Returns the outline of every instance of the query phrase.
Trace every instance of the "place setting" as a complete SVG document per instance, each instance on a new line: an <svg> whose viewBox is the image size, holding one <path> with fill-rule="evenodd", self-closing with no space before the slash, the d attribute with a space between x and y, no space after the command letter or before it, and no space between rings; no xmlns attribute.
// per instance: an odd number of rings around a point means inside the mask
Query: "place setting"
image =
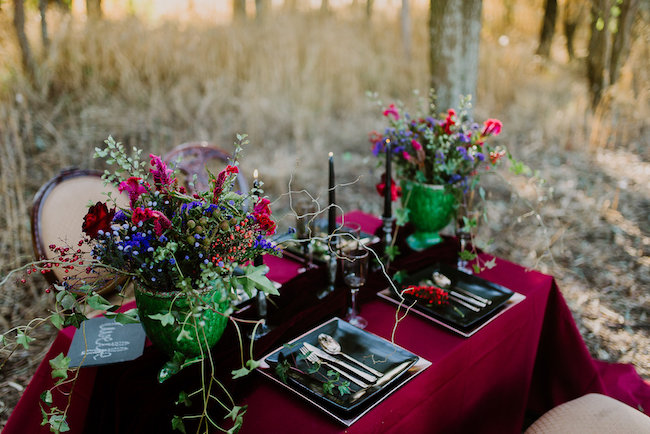
<svg viewBox="0 0 650 434"><path fill-rule="evenodd" d="M354 326L340 318L335 317L299 336L263 357L259 372L343 424L349 426L369 411L389 395L431 365L429 361L385 339Z"/></svg>

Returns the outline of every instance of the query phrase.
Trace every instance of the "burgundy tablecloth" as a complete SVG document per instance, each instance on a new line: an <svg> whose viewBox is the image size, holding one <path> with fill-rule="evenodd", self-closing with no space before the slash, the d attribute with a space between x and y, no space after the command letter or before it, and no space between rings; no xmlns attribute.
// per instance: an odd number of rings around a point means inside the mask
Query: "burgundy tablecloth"
<svg viewBox="0 0 650 434"><path fill-rule="evenodd" d="M395 338L397 344L433 362L432 366L401 388L347 429L267 380L257 375L231 384L239 403L248 405L242 433L282 433L453 432L520 432L526 415L534 417L561 403L590 392L605 393L636 408L650 409L650 386L638 376L631 365L611 364L592 360L553 277L499 259L495 268L484 272L481 276L525 295L526 299L468 339L457 336L414 315L409 315L399 324ZM170 432L169 422L177 389L187 378L182 376L161 387L154 376L165 357L151 347L136 361L100 368L84 368L77 383L68 415L71 432ZM277 258L267 258L271 278L284 284L282 296L271 309L270 322L276 326L271 333L257 343L257 356L267 352L334 314L342 315L348 292L342 287L324 300L317 300L312 294L326 280L323 270L312 270L295 277L300 264ZM49 432L41 424L38 395L51 385L48 359L69 347L73 330L67 329L60 333L14 411L3 433ZM368 331L389 339L394 324L395 306L372 295L386 284L381 276L373 275L362 295L362 314L369 322ZM436 261L454 261L456 243L447 239L443 244L425 252L409 255L395 264L395 268L413 270ZM213 352L221 356L220 367L226 373L236 362L236 352L233 348L234 336L231 329ZM359 213L349 213L345 218L361 223L365 231L374 231L379 225L378 219ZM61 408L63 396L54 394Z"/></svg>

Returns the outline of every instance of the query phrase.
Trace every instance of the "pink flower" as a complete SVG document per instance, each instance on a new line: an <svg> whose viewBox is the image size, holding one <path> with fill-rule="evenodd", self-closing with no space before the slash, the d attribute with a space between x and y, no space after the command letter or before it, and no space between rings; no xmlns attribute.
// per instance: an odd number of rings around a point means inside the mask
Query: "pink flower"
<svg viewBox="0 0 650 434"><path fill-rule="evenodd" d="M128 192L130 201L130 207L133 209L135 202L139 199L140 195L147 192L147 190L140 182L142 178L136 177L130 177L125 181L121 182L118 187L119 192L123 192L125 190Z"/></svg>
<svg viewBox="0 0 650 434"><path fill-rule="evenodd" d="M484 130L482 134L483 136L496 135L500 134L502 127L502 122L496 119L489 119L484 122Z"/></svg>
<svg viewBox="0 0 650 434"><path fill-rule="evenodd" d="M392 115L396 121L400 119L400 117L399 113L394 104L390 104L388 108L383 112L383 115L387 117L390 115Z"/></svg>
<svg viewBox="0 0 650 434"><path fill-rule="evenodd" d="M141 222L143 222L147 220L151 217L153 211L149 208L144 208L138 207L133 210L132 219L133 223L137 225Z"/></svg>
<svg viewBox="0 0 650 434"><path fill-rule="evenodd" d="M157 236L161 236L165 230L171 227L171 222L162 212L158 211L152 211L151 216L154 221L154 231Z"/></svg>
<svg viewBox="0 0 650 434"><path fill-rule="evenodd" d="M421 150L422 148L422 146L417 140L413 139L411 140L411 144L416 151Z"/></svg>
<svg viewBox="0 0 650 434"><path fill-rule="evenodd" d="M237 166L228 165L227 167L218 174L215 181L215 185L213 191L213 203L217 203L219 197L224 189L224 185L228 177L232 174L237 174L239 171Z"/></svg>
<svg viewBox="0 0 650 434"><path fill-rule="evenodd" d="M406 161L410 161L412 157L411 156L407 151L403 151L402 154L402 156Z"/></svg>
<svg viewBox="0 0 650 434"><path fill-rule="evenodd" d="M158 186L164 187L172 184L176 180L171 178L172 170L167 168L166 164L162 161L160 157L150 153L150 164L155 167L150 169L150 173L153 175L154 183Z"/></svg>

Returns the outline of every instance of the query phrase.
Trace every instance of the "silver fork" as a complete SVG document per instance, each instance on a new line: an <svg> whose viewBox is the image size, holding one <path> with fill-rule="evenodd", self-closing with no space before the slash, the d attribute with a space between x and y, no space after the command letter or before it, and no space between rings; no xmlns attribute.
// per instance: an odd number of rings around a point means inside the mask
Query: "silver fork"
<svg viewBox="0 0 650 434"><path fill-rule="evenodd" d="M299 349L301 353L306 356L307 360L313 363L319 363L326 366L331 369L337 372L341 375L347 378L351 381L363 388L366 388L370 386L353 376L345 372L333 365L319 358L315 353L311 352L303 346Z"/></svg>

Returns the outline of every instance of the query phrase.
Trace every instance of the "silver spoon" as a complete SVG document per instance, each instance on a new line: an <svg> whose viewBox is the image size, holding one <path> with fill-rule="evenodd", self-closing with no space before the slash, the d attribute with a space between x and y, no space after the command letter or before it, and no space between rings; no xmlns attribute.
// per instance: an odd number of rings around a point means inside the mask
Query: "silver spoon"
<svg viewBox="0 0 650 434"><path fill-rule="evenodd" d="M350 361L355 363L361 367L367 370L376 376L380 378L384 374L349 356L341 351L341 347L339 343L334 338L329 335L325 334L320 334L318 337L319 345L328 353L334 355L340 355L344 357Z"/></svg>

